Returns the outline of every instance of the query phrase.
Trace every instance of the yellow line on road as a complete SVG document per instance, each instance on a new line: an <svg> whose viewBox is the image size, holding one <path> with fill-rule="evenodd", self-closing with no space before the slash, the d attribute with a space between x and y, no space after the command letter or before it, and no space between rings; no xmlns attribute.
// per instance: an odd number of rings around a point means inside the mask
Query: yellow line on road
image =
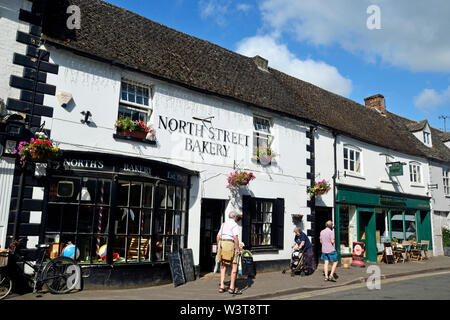
<svg viewBox="0 0 450 320"><path fill-rule="evenodd" d="M326 289L310 292L304 294L298 295L292 296L294 295L290 295L283 297L279 297L275 299L284 300L296 300L305 299L317 296L326 295L335 293L340 292L363 288L367 287L366 283L356 284L336 288ZM446 271L444 272L428 273L422 274L412 275L395 278L381 280L381 284L387 284L397 282L410 280L419 278L435 276L439 275L450 274L450 271Z"/></svg>

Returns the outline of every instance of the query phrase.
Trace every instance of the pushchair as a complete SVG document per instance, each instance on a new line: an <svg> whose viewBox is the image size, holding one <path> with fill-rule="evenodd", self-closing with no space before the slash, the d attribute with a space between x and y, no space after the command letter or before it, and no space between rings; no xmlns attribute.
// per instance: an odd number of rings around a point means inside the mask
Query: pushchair
<svg viewBox="0 0 450 320"><path fill-rule="evenodd" d="M304 253L305 249L304 247L300 249L297 246L293 251L291 255L291 259L290 261L289 268L291 271L291 276L296 276L294 275L299 274L302 276L307 274L307 268L305 255ZM287 269L284 269L282 272L283 274L286 273Z"/></svg>

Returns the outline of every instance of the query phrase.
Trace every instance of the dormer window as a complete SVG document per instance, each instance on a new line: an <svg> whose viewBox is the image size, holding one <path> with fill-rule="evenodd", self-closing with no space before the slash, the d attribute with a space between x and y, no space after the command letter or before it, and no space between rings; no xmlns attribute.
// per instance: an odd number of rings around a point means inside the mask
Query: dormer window
<svg viewBox="0 0 450 320"><path fill-rule="evenodd" d="M431 134L429 132L425 132L424 130L423 135L423 139L424 137L423 142L427 145L431 145Z"/></svg>

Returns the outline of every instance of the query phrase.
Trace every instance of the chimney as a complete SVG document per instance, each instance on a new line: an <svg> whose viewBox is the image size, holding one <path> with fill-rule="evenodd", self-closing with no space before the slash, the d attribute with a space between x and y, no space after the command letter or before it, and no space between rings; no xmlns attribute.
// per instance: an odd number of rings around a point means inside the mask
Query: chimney
<svg viewBox="0 0 450 320"><path fill-rule="evenodd" d="M376 109L383 114L387 113L386 112L385 100L384 96L380 94L376 94L376 95L371 96L364 99L366 107L374 108Z"/></svg>
<svg viewBox="0 0 450 320"><path fill-rule="evenodd" d="M252 58L257 67L261 70L264 71L268 72L268 60L265 59L257 55L256 56Z"/></svg>

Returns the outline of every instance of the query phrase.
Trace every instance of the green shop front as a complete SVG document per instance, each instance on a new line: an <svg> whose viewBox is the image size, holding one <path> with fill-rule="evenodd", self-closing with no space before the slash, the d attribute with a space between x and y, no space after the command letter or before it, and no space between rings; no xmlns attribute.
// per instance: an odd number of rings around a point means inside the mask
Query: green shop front
<svg viewBox="0 0 450 320"><path fill-rule="evenodd" d="M341 185L337 185L335 226L336 224L336 249L341 257L351 257L353 242L365 242L365 260L372 262L377 262L377 256L382 254L385 242L408 240L422 241L423 240L430 240L430 249L432 249L432 242L430 208L430 198L406 194Z"/></svg>

